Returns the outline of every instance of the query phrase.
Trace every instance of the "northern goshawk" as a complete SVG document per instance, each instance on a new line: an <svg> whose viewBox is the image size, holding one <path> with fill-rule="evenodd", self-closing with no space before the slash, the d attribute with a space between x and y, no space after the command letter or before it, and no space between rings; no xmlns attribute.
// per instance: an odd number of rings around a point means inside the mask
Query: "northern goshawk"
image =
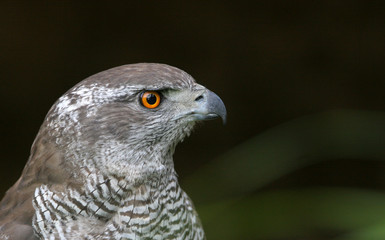
<svg viewBox="0 0 385 240"><path fill-rule="evenodd" d="M48 113L31 148L31 155L19 179L7 192L0 205L0 239L194 239L205 239L204 232L191 200L179 186L173 162L173 154L177 143L189 135L197 121L221 117L225 122L226 112L224 104L218 96L201 85L197 84L189 74L177 68L162 64L141 63L121 66L98 73L80 82L59 98Z"/></svg>

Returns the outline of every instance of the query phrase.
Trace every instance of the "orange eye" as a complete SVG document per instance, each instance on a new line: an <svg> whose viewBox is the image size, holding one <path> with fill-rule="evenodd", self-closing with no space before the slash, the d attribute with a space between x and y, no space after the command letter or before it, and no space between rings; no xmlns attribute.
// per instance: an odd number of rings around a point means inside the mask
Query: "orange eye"
<svg viewBox="0 0 385 240"><path fill-rule="evenodd" d="M141 101L144 106L151 109L156 108L160 103L160 98L161 98L159 93L154 91L147 91L141 94Z"/></svg>

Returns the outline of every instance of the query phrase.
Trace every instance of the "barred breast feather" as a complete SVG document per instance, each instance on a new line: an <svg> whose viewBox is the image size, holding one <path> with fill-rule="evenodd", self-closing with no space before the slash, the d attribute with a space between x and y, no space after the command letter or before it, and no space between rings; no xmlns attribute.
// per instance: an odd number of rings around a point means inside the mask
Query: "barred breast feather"
<svg viewBox="0 0 385 240"><path fill-rule="evenodd" d="M133 186L124 179L103 176L95 174L90 174L83 189L67 189L63 192L55 191L54 187L43 185L36 189L33 200L33 204L36 210L33 224L39 236L43 239L161 239L203 239L203 230L196 213L188 196L180 187L176 175L172 173L166 181L162 179L153 179L149 183Z"/></svg>

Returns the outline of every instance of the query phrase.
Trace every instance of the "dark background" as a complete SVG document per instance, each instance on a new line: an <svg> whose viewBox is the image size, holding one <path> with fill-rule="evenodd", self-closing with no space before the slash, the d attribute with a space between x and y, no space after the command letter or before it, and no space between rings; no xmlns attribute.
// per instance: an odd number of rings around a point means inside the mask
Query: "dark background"
<svg viewBox="0 0 385 240"><path fill-rule="evenodd" d="M206 122L188 139L177 147L175 163L182 182L212 160L219 158L235 147L240 146L247 140L281 124L301 117L327 111L344 109L383 112L385 108L385 1L157 1L52 1L1 1L0 6L0 103L1 110L0 141L2 157L0 163L1 195L17 180L29 155L29 148L49 108L65 91L84 78L112 67L129 63L146 62L166 63L181 68L189 73L200 83L218 94L225 102L228 112L228 125L222 126L219 121ZM352 156L317 162L286 173L258 188L256 192L323 187L361 188L383 192L385 188L385 165L383 160ZM328 229L321 232L306 231L307 239L328 239L343 232ZM258 239L276 239L267 235ZM290 239L303 239L294 234Z"/></svg>

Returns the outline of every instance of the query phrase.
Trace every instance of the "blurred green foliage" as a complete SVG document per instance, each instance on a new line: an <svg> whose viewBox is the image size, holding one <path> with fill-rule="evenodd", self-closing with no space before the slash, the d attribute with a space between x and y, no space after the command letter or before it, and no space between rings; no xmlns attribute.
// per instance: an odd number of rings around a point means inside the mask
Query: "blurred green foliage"
<svg viewBox="0 0 385 240"><path fill-rule="evenodd" d="M370 111L335 110L293 120L262 133L219 157L182 182L183 186L195 202L209 239L334 239L343 240L385 239L385 193L373 190L335 187L316 187L263 191L258 191L263 186L290 173L294 170L321 161L342 158L377 160L385 160L385 113Z"/></svg>

